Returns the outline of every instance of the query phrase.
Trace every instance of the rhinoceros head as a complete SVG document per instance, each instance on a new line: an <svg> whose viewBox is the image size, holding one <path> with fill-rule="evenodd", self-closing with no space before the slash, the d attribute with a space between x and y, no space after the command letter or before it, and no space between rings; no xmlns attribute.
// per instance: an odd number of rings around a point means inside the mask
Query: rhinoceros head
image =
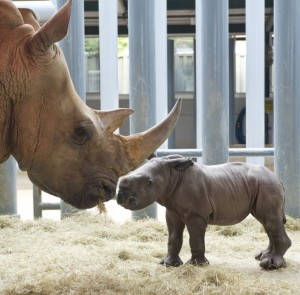
<svg viewBox="0 0 300 295"><path fill-rule="evenodd" d="M120 135L113 133L133 111L129 109L118 109L110 111L96 111L86 106L74 89L62 51L55 43L64 38L67 32L71 6L70 0L46 23L41 28L30 10L18 10L9 0L0 0L0 162L5 161L10 154L14 156L22 170L26 170L32 182L43 190L61 198L66 202L78 208L89 208L94 206L100 201L107 201L114 196L118 177L127 173L139 165L162 144L174 127L179 116L181 105L180 100L164 121L145 132L128 136Z"/></svg>

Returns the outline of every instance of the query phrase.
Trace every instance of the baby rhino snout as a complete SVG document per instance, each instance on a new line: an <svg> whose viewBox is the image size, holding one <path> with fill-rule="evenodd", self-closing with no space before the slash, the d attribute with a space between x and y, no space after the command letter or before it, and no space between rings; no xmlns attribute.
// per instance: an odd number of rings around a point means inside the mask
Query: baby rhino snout
<svg viewBox="0 0 300 295"><path fill-rule="evenodd" d="M131 182L132 182L130 178L121 178L120 182L119 183L119 187L117 195L117 203L125 208L133 210L137 203L137 199L136 199L134 194L131 188Z"/></svg>
<svg viewBox="0 0 300 295"><path fill-rule="evenodd" d="M120 192L117 196L117 202L118 204L123 206L125 207L132 206L136 203L136 199L132 196L127 196L121 193L120 195Z"/></svg>
<svg viewBox="0 0 300 295"><path fill-rule="evenodd" d="M120 189L117 195L117 203L127 209L134 210L137 205L137 200L135 197L132 193L121 190Z"/></svg>

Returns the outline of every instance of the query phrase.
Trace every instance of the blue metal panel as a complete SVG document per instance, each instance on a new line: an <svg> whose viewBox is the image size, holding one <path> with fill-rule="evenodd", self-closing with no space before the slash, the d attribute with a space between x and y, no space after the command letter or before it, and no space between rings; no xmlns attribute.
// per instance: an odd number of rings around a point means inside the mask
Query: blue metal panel
<svg viewBox="0 0 300 295"><path fill-rule="evenodd" d="M267 156L273 156L274 154L274 149L272 148L229 148L228 151L229 156L239 156L243 157L245 156L249 157L262 156L260 157ZM202 157L203 153L202 149L160 149L158 150L157 151L157 156L164 156L174 154L179 154L183 156L190 157Z"/></svg>
<svg viewBox="0 0 300 295"><path fill-rule="evenodd" d="M203 159L203 164L216 164L223 163L228 161L229 132L228 124L229 126L229 93L228 62L229 56L228 33L228 0L203 0L201 1L196 1L197 37L196 35L197 61L197 67L200 66L200 70L197 70L197 84L201 78L200 85L197 85L197 100L201 100L200 107L202 113L197 115L201 115L202 129L202 137Z"/></svg>
<svg viewBox="0 0 300 295"><path fill-rule="evenodd" d="M286 189L286 210L289 215L296 217L300 217L300 122L300 38L299 30L300 26L300 0L291 0L285 1L279 0L275 0L274 5L274 10L275 46L274 53L275 77L274 102L275 132L274 136L275 154L275 171L284 184Z"/></svg>
<svg viewBox="0 0 300 295"><path fill-rule="evenodd" d="M60 42L60 46L65 56L70 72L73 83L75 88L81 99L85 101L86 99L84 68L84 1L72 1L72 9L68 33L67 37ZM68 214L73 212L77 210L63 201L61 201L61 213L62 217L66 216ZM61 8L65 4L66 0L57 0L57 9Z"/></svg>
<svg viewBox="0 0 300 295"><path fill-rule="evenodd" d="M100 80L101 88L100 86L101 98L101 109L103 110L119 108L118 85L118 13L117 0L99 0L99 26L100 32L99 36L100 44Z"/></svg>
<svg viewBox="0 0 300 295"><path fill-rule="evenodd" d="M264 101L264 95L265 91L264 84L264 76L265 62L264 64L265 50L264 46L265 40L265 33L264 35L265 27L265 4L263 0L246 0L246 42L247 46L246 55L247 53L246 62L246 108L247 112L246 119L246 144L247 148L260 148L264 147L264 126L265 122ZM247 162L264 165L264 158L252 158L247 160Z"/></svg>
<svg viewBox="0 0 300 295"><path fill-rule="evenodd" d="M14 158L10 157L6 162L0 165L0 215L17 215L17 199L16 176L16 162Z"/></svg>
<svg viewBox="0 0 300 295"><path fill-rule="evenodd" d="M155 76L156 72L155 65L155 47L160 45L155 43L155 31L154 27L155 17L155 0L128 0L128 18L129 40L130 90L129 99L130 97L130 107L136 111L130 118L130 133L142 132L154 125L156 122L156 83ZM144 209L132 213L133 217L137 218L150 217L155 218L157 215L157 206L154 204Z"/></svg>
<svg viewBox="0 0 300 295"><path fill-rule="evenodd" d="M72 9L68 33L67 37L60 42L60 46L64 53L70 72L75 88L80 97L85 101L86 100L84 68L84 9L84 1L72 1ZM61 8L66 2L65 0L57 0L57 9Z"/></svg>

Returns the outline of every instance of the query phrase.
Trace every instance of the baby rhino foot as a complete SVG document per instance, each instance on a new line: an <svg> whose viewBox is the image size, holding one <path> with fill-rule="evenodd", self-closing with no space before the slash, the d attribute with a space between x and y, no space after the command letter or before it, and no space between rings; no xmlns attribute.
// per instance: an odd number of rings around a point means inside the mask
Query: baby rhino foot
<svg viewBox="0 0 300 295"><path fill-rule="evenodd" d="M269 257L262 259L259 265L264 269L268 270L272 270L286 267L286 263L283 257L281 256L269 256Z"/></svg>
<svg viewBox="0 0 300 295"><path fill-rule="evenodd" d="M163 258L160 262L161 265L164 265L168 267L172 266L173 267L177 267L183 264L182 260L180 258L177 254L176 256L167 255L167 256Z"/></svg>
<svg viewBox="0 0 300 295"><path fill-rule="evenodd" d="M193 258L193 257L184 264L188 264L196 266L204 266L209 264L209 262L205 257L197 258Z"/></svg>
<svg viewBox="0 0 300 295"><path fill-rule="evenodd" d="M260 261L264 259L269 257L271 253L271 251L269 250L266 250L262 251L255 255L255 259Z"/></svg>

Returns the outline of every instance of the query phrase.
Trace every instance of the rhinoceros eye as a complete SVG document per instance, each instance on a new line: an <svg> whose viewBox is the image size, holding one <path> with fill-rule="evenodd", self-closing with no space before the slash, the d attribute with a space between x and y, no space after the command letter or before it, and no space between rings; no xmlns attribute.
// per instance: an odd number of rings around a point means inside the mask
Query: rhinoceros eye
<svg viewBox="0 0 300 295"><path fill-rule="evenodd" d="M82 145L83 144L90 138L90 134L86 127L82 126L79 126L74 129L74 133L73 138L76 144Z"/></svg>
<svg viewBox="0 0 300 295"><path fill-rule="evenodd" d="M148 186L152 185L152 182L154 182L150 179L148 179L147 182Z"/></svg>

